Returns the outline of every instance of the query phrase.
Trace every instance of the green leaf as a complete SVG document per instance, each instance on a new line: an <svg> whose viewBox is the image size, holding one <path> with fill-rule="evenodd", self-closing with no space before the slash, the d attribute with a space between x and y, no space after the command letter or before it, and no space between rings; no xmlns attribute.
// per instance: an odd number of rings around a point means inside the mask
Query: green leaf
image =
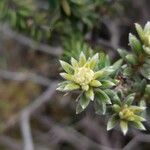
<svg viewBox="0 0 150 150"><path fill-rule="evenodd" d="M64 87L69 83L71 82L69 81L65 81L63 82L62 82L58 84L58 88L56 90L60 91L64 91Z"/></svg>
<svg viewBox="0 0 150 150"><path fill-rule="evenodd" d="M60 60L60 63L62 67L68 74L72 74L74 71L71 65L64 61Z"/></svg>
<svg viewBox="0 0 150 150"><path fill-rule="evenodd" d="M62 7L66 15L69 16L71 15L71 9L68 1L66 0L61 0Z"/></svg>
<svg viewBox="0 0 150 150"><path fill-rule="evenodd" d="M123 62L122 58L121 60L120 58L119 60L115 62L112 66L114 70L114 71L118 70L121 66Z"/></svg>
<svg viewBox="0 0 150 150"><path fill-rule="evenodd" d="M111 104L111 101L107 94L103 91L99 89L96 91L97 99L97 101L101 104L103 102L107 104Z"/></svg>
<svg viewBox="0 0 150 150"><path fill-rule="evenodd" d="M113 74L115 70L114 70L113 66L108 66L110 67L106 67L101 70L104 71L105 77L112 74L112 72Z"/></svg>
<svg viewBox="0 0 150 150"><path fill-rule="evenodd" d="M114 103L120 105L121 105L121 101L118 95L116 93L113 98Z"/></svg>
<svg viewBox="0 0 150 150"><path fill-rule="evenodd" d="M79 66L78 61L72 57L71 58L71 64L73 67L74 68L80 67Z"/></svg>
<svg viewBox="0 0 150 150"><path fill-rule="evenodd" d="M65 73L60 73L60 77L61 75L64 79L72 81L73 80L73 76L69 74Z"/></svg>
<svg viewBox="0 0 150 150"><path fill-rule="evenodd" d="M114 111L118 113L119 112L121 111L121 107L119 105L115 104L112 106L112 107Z"/></svg>
<svg viewBox="0 0 150 150"><path fill-rule="evenodd" d="M149 95L150 95L150 84L147 84L145 89L145 93Z"/></svg>
<svg viewBox="0 0 150 150"><path fill-rule="evenodd" d="M76 90L80 88L80 86L72 82L73 83L69 83L65 86L64 91L67 91Z"/></svg>
<svg viewBox="0 0 150 150"><path fill-rule="evenodd" d="M135 36L130 33L129 36L129 44L134 52L137 54L141 54L142 50L142 46L140 41L138 40L136 36Z"/></svg>
<svg viewBox="0 0 150 150"><path fill-rule="evenodd" d="M120 122L120 126L122 131L125 136L128 130L128 123L125 121L121 120Z"/></svg>
<svg viewBox="0 0 150 150"><path fill-rule="evenodd" d="M146 79L141 79L143 80L138 80L134 83L134 87L132 88L134 88L136 92L142 92L142 94L145 90L147 82Z"/></svg>
<svg viewBox="0 0 150 150"><path fill-rule="evenodd" d="M135 93L131 93L133 94L129 94L125 99L125 104L127 104L129 106L132 104L135 97Z"/></svg>
<svg viewBox="0 0 150 150"><path fill-rule="evenodd" d="M103 114L103 116L106 112L106 103L103 102L99 103L96 101L95 108L95 113L100 115Z"/></svg>
<svg viewBox="0 0 150 150"><path fill-rule="evenodd" d="M117 94L121 101L124 96L124 94L122 90L122 89L118 89Z"/></svg>
<svg viewBox="0 0 150 150"><path fill-rule="evenodd" d="M113 67L114 66L108 66L110 67L106 67L96 72L95 71L94 78L95 79L101 79L106 77L111 74L115 71Z"/></svg>
<svg viewBox="0 0 150 150"><path fill-rule="evenodd" d="M88 91L89 89L89 85L82 85L82 88L84 91Z"/></svg>
<svg viewBox="0 0 150 150"><path fill-rule="evenodd" d="M144 33L147 34L145 33L150 34L150 21L148 21L145 26L144 29Z"/></svg>
<svg viewBox="0 0 150 150"><path fill-rule="evenodd" d="M99 54L97 53L89 60L88 65L91 69L94 69L96 65L97 63L98 65Z"/></svg>
<svg viewBox="0 0 150 150"><path fill-rule="evenodd" d="M146 54L150 55L150 48L149 47L143 46L143 48Z"/></svg>
<svg viewBox="0 0 150 150"><path fill-rule="evenodd" d="M108 55L106 55L105 63L105 67L106 67L110 66L111 62L110 63L110 59Z"/></svg>
<svg viewBox="0 0 150 150"><path fill-rule="evenodd" d="M102 105L101 109L102 107L102 114L104 115L106 112L106 105L103 101L101 104Z"/></svg>
<svg viewBox="0 0 150 150"><path fill-rule="evenodd" d="M90 88L89 90L85 92L86 97L92 100L93 102L94 98L94 93L93 88Z"/></svg>
<svg viewBox="0 0 150 150"><path fill-rule="evenodd" d="M144 64L140 71L141 71L141 74L146 78L149 80L150 80L150 68L148 64Z"/></svg>
<svg viewBox="0 0 150 150"><path fill-rule="evenodd" d="M137 23L135 23L135 27L138 33L138 34L143 41L144 32L141 26L142 25L140 25Z"/></svg>
<svg viewBox="0 0 150 150"><path fill-rule="evenodd" d="M117 120L116 115L114 115L108 120L107 127L107 131L110 130L115 127L118 121L118 118Z"/></svg>
<svg viewBox="0 0 150 150"><path fill-rule="evenodd" d="M104 78L105 76L105 71L101 70L100 70L96 72L95 71L94 78L95 79L100 78Z"/></svg>
<svg viewBox="0 0 150 150"><path fill-rule="evenodd" d="M95 113L99 115L104 115L106 112L106 107L107 109L106 104L107 103L101 102L101 104L97 104L96 109L95 107L96 111Z"/></svg>
<svg viewBox="0 0 150 150"><path fill-rule="evenodd" d="M125 58L128 53L126 50L122 49L117 49L118 52L123 59Z"/></svg>
<svg viewBox="0 0 150 150"><path fill-rule="evenodd" d="M79 101L82 108L83 109L85 109L88 105L90 101L91 100L84 95L83 95L81 96Z"/></svg>
<svg viewBox="0 0 150 150"><path fill-rule="evenodd" d="M146 130L146 129L142 123L140 122L133 122L133 125L138 129L142 130Z"/></svg>
<svg viewBox="0 0 150 150"><path fill-rule="evenodd" d="M106 68L105 63L106 59L106 55L104 53L100 53L100 56L98 64L100 69L104 68L105 66Z"/></svg>
<svg viewBox="0 0 150 150"><path fill-rule="evenodd" d="M137 106L130 106L130 108L134 113L138 113L143 112L146 108L147 107Z"/></svg>
<svg viewBox="0 0 150 150"><path fill-rule="evenodd" d="M103 87L106 88L110 88L116 85L115 84L115 83L112 82L108 80L105 80L101 81Z"/></svg>
<svg viewBox="0 0 150 150"><path fill-rule="evenodd" d="M125 57L128 62L134 65L136 65L138 63L138 59L135 55L131 54L127 54L129 55L125 55L127 56Z"/></svg>
<svg viewBox="0 0 150 150"><path fill-rule="evenodd" d="M97 80L94 80L90 82L90 86L94 87L98 87L102 85L101 82Z"/></svg>
<svg viewBox="0 0 150 150"><path fill-rule="evenodd" d="M77 103L76 110L76 114L77 114L81 113L84 109L81 107L80 103Z"/></svg>
<svg viewBox="0 0 150 150"><path fill-rule="evenodd" d="M30 12L24 9L20 10L19 9L19 14L25 17L27 17L31 14L28 13Z"/></svg>
<svg viewBox="0 0 150 150"><path fill-rule="evenodd" d="M136 122L140 122L138 121L142 122L147 120L146 119L140 116L136 115L134 115L134 121Z"/></svg>
<svg viewBox="0 0 150 150"><path fill-rule="evenodd" d="M113 98L115 94L113 90L109 89L105 89L104 91L109 97Z"/></svg>
<svg viewBox="0 0 150 150"><path fill-rule="evenodd" d="M133 69L130 67L126 67L125 69L124 67L123 74L123 75L129 77L133 75Z"/></svg>
<svg viewBox="0 0 150 150"><path fill-rule="evenodd" d="M85 66L86 60L86 58L84 53L82 51L79 57L79 65L81 68L84 64Z"/></svg>
<svg viewBox="0 0 150 150"><path fill-rule="evenodd" d="M141 100L139 104L140 107L145 107L146 109L146 102L143 100Z"/></svg>
<svg viewBox="0 0 150 150"><path fill-rule="evenodd" d="M82 91L78 96L75 101L78 102L79 101L81 96L82 96L84 92Z"/></svg>

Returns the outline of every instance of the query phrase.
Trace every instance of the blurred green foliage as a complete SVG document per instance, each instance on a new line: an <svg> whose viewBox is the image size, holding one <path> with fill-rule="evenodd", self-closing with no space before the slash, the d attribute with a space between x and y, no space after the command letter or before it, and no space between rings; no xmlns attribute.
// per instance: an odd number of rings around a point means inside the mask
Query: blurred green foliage
<svg viewBox="0 0 150 150"><path fill-rule="evenodd" d="M101 13L109 13L109 11L113 10L109 1L105 0L51 0L41 1L29 0L23 1L25 0L0 0L0 20L4 22L6 22L13 28L39 41L43 41L49 43L51 42L51 36L56 34L54 33L56 33L63 37L68 35L72 32L77 33L75 32L80 32L85 33L90 29L92 29L95 25L96 27L101 20L98 18L101 18Z"/></svg>

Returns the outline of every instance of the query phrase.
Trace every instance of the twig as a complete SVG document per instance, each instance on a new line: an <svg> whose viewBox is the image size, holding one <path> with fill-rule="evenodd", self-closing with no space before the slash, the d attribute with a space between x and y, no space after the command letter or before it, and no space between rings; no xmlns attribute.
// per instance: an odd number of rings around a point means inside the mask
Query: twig
<svg viewBox="0 0 150 150"><path fill-rule="evenodd" d="M17 81L21 81L21 82L29 80L30 81L32 81L38 84L45 86L49 86L51 83L51 81L45 77L32 73L27 72L29 73L23 72L25 73L21 72L16 72L5 70L0 70L0 78L8 79Z"/></svg>
<svg viewBox="0 0 150 150"><path fill-rule="evenodd" d="M103 17L103 23L106 25L109 30L111 34L110 46L111 44L113 48L116 49L119 47L120 33L118 30L119 23L120 23L118 19L114 19L112 22L112 20L105 17L104 19Z"/></svg>
<svg viewBox="0 0 150 150"><path fill-rule="evenodd" d="M98 150L102 149L105 150L115 150L106 146L101 145L93 141L87 137L80 133L72 127L69 127L61 126L56 123L48 118L44 117L41 117L36 115L35 117L39 118L36 120L38 121L47 127L47 129L50 129L51 128L50 134L51 134L53 138L54 135L54 141L57 142L57 137L55 136L58 136L58 141L59 139L59 138L63 140L67 140L68 142L72 144L79 149L80 146L80 149L89 147L92 147Z"/></svg>
<svg viewBox="0 0 150 150"><path fill-rule="evenodd" d="M29 121L29 117L27 113L26 112L25 110L21 115L20 124L22 134L24 143L23 149L26 150L34 150L34 146L32 136L30 125Z"/></svg>
<svg viewBox="0 0 150 150"><path fill-rule="evenodd" d="M96 44L101 46L107 49L107 51L109 55L109 57L110 55L112 59L116 57L118 55L117 52L116 46L115 48L109 41L101 39L98 39L97 43L96 41Z"/></svg>
<svg viewBox="0 0 150 150"><path fill-rule="evenodd" d="M103 39L98 39L97 45L98 44L102 46L106 47L112 50L116 50L114 46L108 41Z"/></svg>
<svg viewBox="0 0 150 150"><path fill-rule="evenodd" d="M124 150L132 150L134 145L135 145L139 142L148 142L149 144L150 140L150 135L143 134L139 134L131 140L123 149Z"/></svg>
<svg viewBox="0 0 150 150"><path fill-rule="evenodd" d="M103 129L105 128L100 124L98 122L95 117L95 120L91 118L88 114L87 116L77 123L77 127L80 126L78 127L82 127L82 128L87 130L86 132L90 133L90 134L95 136L97 140L101 142L103 145L108 145L106 146L111 147L111 144L109 139L108 138L108 133L104 132L107 131ZM103 122L103 118L102 120L99 121ZM97 133L102 133L100 134L95 134Z"/></svg>
<svg viewBox="0 0 150 150"><path fill-rule="evenodd" d="M31 133L30 122L29 124L30 115L43 104L50 100L50 99L54 93L57 85L57 83L51 83L51 86L40 96L28 106L20 113L21 129L23 137L24 143L24 150L34 150L34 146Z"/></svg>
<svg viewBox="0 0 150 150"><path fill-rule="evenodd" d="M21 111L15 118L16 119L12 121L9 125L5 127L5 131L11 126L15 125L20 119L21 127L21 129L23 137L24 143L24 150L31 150L33 149L32 135L31 134L29 121L30 117L34 111L35 111L44 104L48 101L50 100L54 93L57 85L57 82L51 82L51 83L48 89L32 103ZM30 149L29 148L30 146Z"/></svg>
<svg viewBox="0 0 150 150"><path fill-rule="evenodd" d="M30 115L34 112L40 107L47 102L48 102L53 95L55 91L57 86L57 82L51 82L51 83L48 89L40 96L35 100L32 102L34 103L32 103L23 110L22 112L24 112L24 111Z"/></svg>
<svg viewBox="0 0 150 150"><path fill-rule="evenodd" d="M14 31L11 28L10 29L8 25L4 24L0 24L0 32L2 32L5 36L5 38L11 38L15 40L21 44L29 47L35 50L36 50L52 55L57 56L61 55L63 51L61 47L50 47L49 45L41 43L39 43L28 37L18 33Z"/></svg>
<svg viewBox="0 0 150 150"><path fill-rule="evenodd" d="M4 135L0 135L0 144L11 150L21 150L21 144L17 142L17 141L9 137Z"/></svg>

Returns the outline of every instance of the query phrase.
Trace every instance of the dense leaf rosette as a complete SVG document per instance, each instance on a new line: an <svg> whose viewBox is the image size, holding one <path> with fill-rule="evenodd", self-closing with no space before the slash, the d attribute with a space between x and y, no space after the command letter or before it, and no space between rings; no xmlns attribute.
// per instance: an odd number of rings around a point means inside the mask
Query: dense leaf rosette
<svg viewBox="0 0 150 150"><path fill-rule="evenodd" d="M65 81L60 83L58 88L57 89L57 90L66 92L74 90L79 90L81 93L77 100L79 100L79 102L77 106L77 113L81 112L82 111L88 106L89 102L94 100L95 97L96 99L99 104L103 103L103 106L106 107L105 105L107 104L111 104L110 98L109 97L105 91L105 89L108 89L114 86L115 86L116 81L110 78L110 75L120 66L122 61L120 61L116 62L113 66L106 65L108 60L104 59L107 57L103 57L103 60L99 58L99 54L97 53L92 57L86 58L85 54L82 51L77 62L77 60L71 57L71 65L68 63L64 61L60 60L61 65L65 72L59 74L67 81Z"/></svg>
<svg viewBox="0 0 150 150"><path fill-rule="evenodd" d="M122 131L124 135L127 133L129 124L131 124L137 128L143 130L145 130L145 128L143 124L141 123L146 120L142 117L142 113L144 112L145 108L144 106L138 106L132 105L133 101L135 97L135 95L134 93L129 95L122 101L119 99L122 98L117 95L114 96L114 103L112 107L113 114L111 118L108 121L107 126L107 130L109 130L113 128L118 124L119 124Z"/></svg>
<svg viewBox="0 0 150 150"><path fill-rule="evenodd" d="M126 62L127 64L123 66L124 71L124 75L130 77L131 77L134 75L138 76L139 73L147 79L150 80L150 45L150 22L147 22L147 23L144 28L144 29L138 24L136 22L135 26L138 34L140 38L139 40L137 37L130 33L129 36L129 44L132 49L132 53L130 53L124 50L120 49L118 51L123 58Z"/></svg>

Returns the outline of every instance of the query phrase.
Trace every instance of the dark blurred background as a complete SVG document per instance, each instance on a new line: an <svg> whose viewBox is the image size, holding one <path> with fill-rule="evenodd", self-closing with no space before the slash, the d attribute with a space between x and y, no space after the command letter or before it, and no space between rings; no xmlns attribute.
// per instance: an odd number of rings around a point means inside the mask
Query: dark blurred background
<svg viewBox="0 0 150 150"><path fill-rule="evenodd" d="M146 126L147 130L141 136L139 131L132 128L126 136L123 136L121 132L117 129L107 132L106 129L106 118L95 114L91 105L85 112L78 115L75 114L75 103L74 99L75 94L70 94L63 96L63 93L55 91L57 84L61 79L59 73L61 69L58 61L61 57L67 61L70 57L85 46L89 46L98 51L103 51L109 54L113 63L118 57L117 48L125 48L130 51L128 44L128 34L131 32L135 34L134 23L137 22L143 25L150 20L150 0L0 0L0 150L116 150L120 149L127 150L150 150L150 138L148 135L150 132L150 117Z"/></svg>

